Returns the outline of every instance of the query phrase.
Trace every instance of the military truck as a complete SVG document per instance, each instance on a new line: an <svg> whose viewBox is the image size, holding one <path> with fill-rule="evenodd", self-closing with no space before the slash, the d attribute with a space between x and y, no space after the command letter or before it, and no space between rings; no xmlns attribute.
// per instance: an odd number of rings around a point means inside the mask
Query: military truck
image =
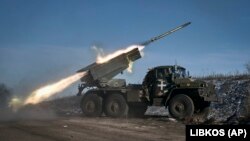
<svg viewBox="0 0 250 141"><path fill-rule="evenodd" d="M106 116L115 117L120 117L129 114L143 115L147 108L147 106L155 105L164 106L169 109L170 114L177 119L182 119L187 117L191 117L194 113L203 111L205 108L209 107L210 102L216 100L214 89L213 85L206 83L202 81L194 80L186 73L185 68L176 65L170 66L162 66L156 67L148 71L142 84L126 84L126 79L112 79L118 74L122 72L129 67L129 63L137 60L142 57L138 48L135 48L111 59L104 63L100 63L96 62L84 68L77 71L78 72L85 72L86 74L81 78L82 84L79 85L79 89L78 96L83 94L81 102L81 108L85 116L100 116L104 113ZM148 44L174 32L190 24L191 23L187 23L153 38L139 45L147 46Z"/></svg>

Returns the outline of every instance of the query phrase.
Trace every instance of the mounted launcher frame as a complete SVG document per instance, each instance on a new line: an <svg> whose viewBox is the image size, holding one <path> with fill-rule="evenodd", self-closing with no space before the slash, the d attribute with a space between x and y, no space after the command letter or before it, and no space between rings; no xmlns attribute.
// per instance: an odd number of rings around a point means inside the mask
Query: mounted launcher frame
<svg viewBox="0 0 250 141"><path fill-rule="evenodd" d="M87 73L83 78L82 76L81 80L83 83L83 87L93 87L95 86L99 88L110 87L122 87L126 86L125 79L111 79L114 77L118 74L121 73L129 67L129 63L132 62L133 62L141 58L141 56L140 52L138 48L136 48L128 52L122 54L104 63L99 63L101 64L96 63L96 62L88 66L77 71L78 72L87 72Z"/></svg>
<svg viewBox="0 0 250 141"><path fill-rule="evenodd" d="M78 95L80 95L85 88L88 87L96 87L100 88L109 87L125 87L127 82L123 79L113 79L113 76L114 77L128 68L130 62L133 62L141 58L141 56L140 52L138 48L136 48L132 50L115 57L108 61L103 63L98 63L96 62L89 65L77 71L78 72L87 72L87 74L80 79L83 83L79 86L79 90ZM139 44L141 46L147 46L151 43L177 31L178 30L183 28L192 23L188 22L175 28L171 30L159 35Z"/></svg>

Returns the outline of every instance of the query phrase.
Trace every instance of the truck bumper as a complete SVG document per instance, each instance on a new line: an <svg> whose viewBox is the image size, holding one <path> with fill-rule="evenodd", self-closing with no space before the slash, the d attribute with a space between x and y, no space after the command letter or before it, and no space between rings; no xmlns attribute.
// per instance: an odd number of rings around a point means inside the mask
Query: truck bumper
<svg viewBox="0 0 250 141"><path fill-rule="evenodd" d="M208 97L204 97L204 101L217 102L222 103L223 102L222 98L220 98L215 94L212 95Z"/></svg>

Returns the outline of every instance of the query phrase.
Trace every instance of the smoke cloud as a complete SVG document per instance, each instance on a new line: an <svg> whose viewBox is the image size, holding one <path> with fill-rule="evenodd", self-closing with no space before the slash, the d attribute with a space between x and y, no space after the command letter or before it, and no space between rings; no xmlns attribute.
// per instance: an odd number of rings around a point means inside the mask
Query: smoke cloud
<svg viewBox="0 0 250 141"><path fill-rule="evenodd" d="M13 95L10 89L4 84L0 84L0 121L6 121L21 120L34 119L45 120L52 119L56 118L56 115L53 110L39 105L38 106L28 105L24 107L23 107L17 111L13 111L12 107L10 107L9 103L13 97Z"/></svg>
<svg viewBox="0 0 250 141"><path fill-rule="evenodd" d="M8 102L9 102L11 98L11 94L10 89L5 86L4 84L0 84L0 107L1 111L2 111L8 108Z"/></svg>

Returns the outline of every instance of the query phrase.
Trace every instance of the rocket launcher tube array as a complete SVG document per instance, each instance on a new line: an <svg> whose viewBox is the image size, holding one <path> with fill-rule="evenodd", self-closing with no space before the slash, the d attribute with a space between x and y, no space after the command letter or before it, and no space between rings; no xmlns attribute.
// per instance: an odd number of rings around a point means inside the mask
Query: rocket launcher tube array
<svg viewBox="0 0 250 141"><path fill-rule="evenodd" d="M100 82L107 82L118 74L120 73L129 67L129 62L132 61L134 62L135 61L140 58L141 58L140 52L137 47L134 49L126 53L120 55L112 59L105 63L100 64L96 63L94 63L76 72L80 72L87 71L87 75L81 78L81 81L86 82L86 85L91 86L98 86Z"/></svg>

